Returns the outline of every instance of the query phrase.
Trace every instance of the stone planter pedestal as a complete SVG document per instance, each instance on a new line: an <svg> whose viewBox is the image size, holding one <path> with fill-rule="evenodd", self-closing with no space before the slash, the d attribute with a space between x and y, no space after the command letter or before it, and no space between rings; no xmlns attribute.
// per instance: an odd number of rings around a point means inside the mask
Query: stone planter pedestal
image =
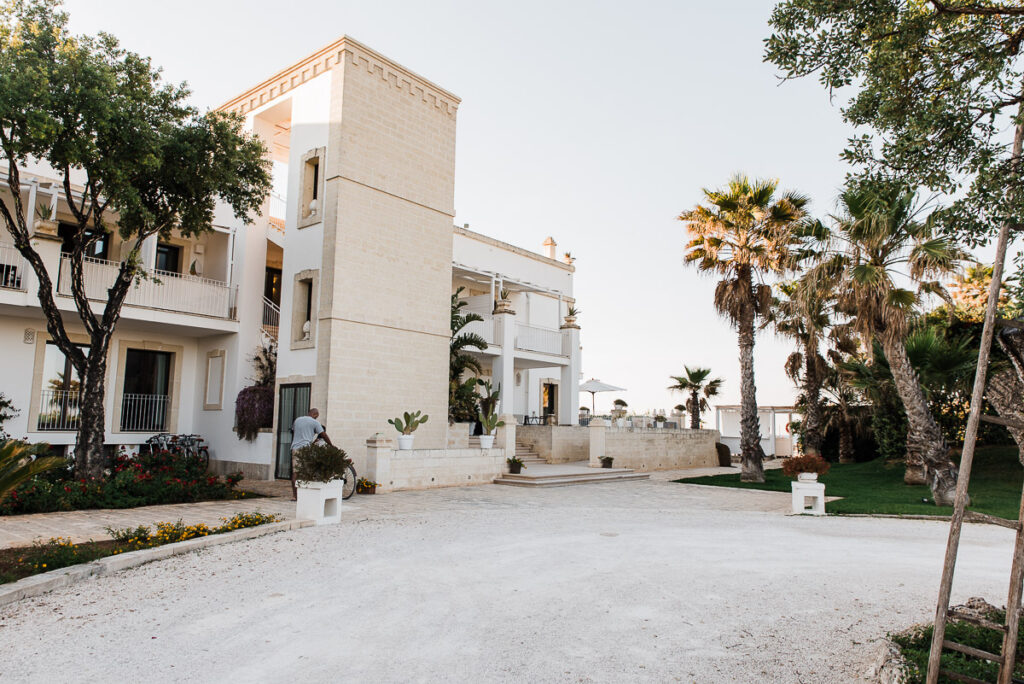
<svg viewBox="0 0 1024 684"><path fill-rule="evenodd" d="M792 514L825 515L825 487L823 483L807 481L795 481L791 483L792 493ZM808 508L808 499L811 504Z"/></svg>
<svg viewBox="0 0 1024 684"><path fill-rule="evenodd" d="M312 520L315 525L334 524L340 522L343 490L343 481L339 479L328 482L297 482L296 518Z"/></svg>

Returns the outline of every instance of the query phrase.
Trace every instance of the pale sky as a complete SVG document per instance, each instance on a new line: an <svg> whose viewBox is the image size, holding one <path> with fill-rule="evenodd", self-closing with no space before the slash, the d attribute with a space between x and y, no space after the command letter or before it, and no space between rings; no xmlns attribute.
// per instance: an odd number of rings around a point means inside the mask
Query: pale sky
<svg viewBox="0 0 1024 684"><path fill-rule="evenodd" d="M171 81L188 81L196 105L211 108L346 33L463 98L457 117L456 223L535 251L549 234L578 260L575 285L582 329L584 374L629 389L621 395L634 410L669 408L684 399L664 389L685 364L710 367L725 380L720 404L740 402L736 332L712 308L714 280L683 264L684 230L674 216L701 200L700 188L721 185L736 171L780 179L782 187L810 195L815 215L830 212L847 169L838 156L850 131L824 90L813 79L780 84L772 66L762 63L762 39L768 35L769 0L694 2L521 1L514 3L443 0L424 2L275 0L144 2L137 0L67 0L74 32L109 31L128 48L151 57ZM796 395L781 366L793 345L767 332L758 335L755 362L759 404L788 404ZM597 410L607 410L616 395L598 395Z"/></svg>

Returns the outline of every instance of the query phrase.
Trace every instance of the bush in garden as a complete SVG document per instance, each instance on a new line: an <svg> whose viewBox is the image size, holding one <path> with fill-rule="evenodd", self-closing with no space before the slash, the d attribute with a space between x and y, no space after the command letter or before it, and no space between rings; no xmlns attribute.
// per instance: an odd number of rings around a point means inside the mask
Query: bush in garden
<svg viewBox="0 0 1024 684"><path fill-rule="evenodd" d="M819 475L825 475L830 469L830 464L819 456L803 456L784 459L782 465L782 470L786 476L795 478L801 473L816 473Z"/></svg>
<svg viewBox="0 0 1024 684"><path fill-rule="evenodd" d="M109 469L99 478L73 478L68 470L63 469L30 479L9 492L0 502L0 515L100 508L127 508L147 505L189 502L235 498L234 488L242 478L241 472L222 478L208 474L204 463L196 456L187 455L180 451L160 451L155 453L131 454L122 450L114 458Z"/></svg>
<svg viewBox="0 0 1024 684"><path fill-rule="evenodd" d="M273 387L255 385L241 389L237 397L235 412L236 431L239 438L252 442L257 438L260 429L272 427L273 423L274 393Z"/></svg>

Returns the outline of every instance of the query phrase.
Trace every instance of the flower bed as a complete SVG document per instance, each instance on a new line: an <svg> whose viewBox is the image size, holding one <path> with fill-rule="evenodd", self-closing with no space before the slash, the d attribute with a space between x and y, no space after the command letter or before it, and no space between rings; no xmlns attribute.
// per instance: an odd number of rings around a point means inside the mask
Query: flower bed
<svg viewBox="0 0 1024 684"><path fill-rule="evenodd" d="M158 522L154 532L147 526L119 529L107 528L112 540L92 541L76 544L69 539L60 537L35 543L31 546L5 549L0 550L0 584L6 583L37 574L92 561L109 556L232 531L280 521L280 516L253 512L237 514L230 518L223 518L223 525L212 527L202 524L185 525L181 520L174 523Z"/></svg>
<svg viewBox="0 0 1024 684"><path fill-rule="evenodd" d="M61 469L39 475L18 486L0 500L0 515L7 515L102 508L129 508L138 506L253 497L234 488L243 477L239 472L222 478L210 475L201 459L174 451L139 454L120 451L102 478L73 478L69 470Z"/></svg>

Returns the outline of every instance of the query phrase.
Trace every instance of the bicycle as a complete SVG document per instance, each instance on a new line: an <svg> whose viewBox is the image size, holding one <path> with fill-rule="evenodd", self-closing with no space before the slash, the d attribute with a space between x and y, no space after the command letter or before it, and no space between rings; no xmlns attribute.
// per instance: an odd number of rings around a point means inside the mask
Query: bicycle
<svg viewBox="0 0 1024 684"><path fill-rule="evenodd" d="M342 496L342 500L347 500L353 496L356 490L357 480L357 474L354 466L350 464L341 478L343 482ZM314 440L314 444L322 444L326 443L319 437Z"/></svg>

